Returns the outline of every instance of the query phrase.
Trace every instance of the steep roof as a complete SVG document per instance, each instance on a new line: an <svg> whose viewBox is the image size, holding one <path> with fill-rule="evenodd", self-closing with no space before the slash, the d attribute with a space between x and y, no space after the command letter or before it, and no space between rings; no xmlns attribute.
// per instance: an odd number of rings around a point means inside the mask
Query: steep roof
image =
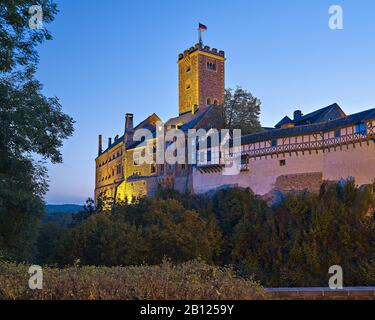
<svg viewBox="0 0 375 320"><path fill-rule="evenodd" d="M350 125L354 125L371 119L375 119L375 108L337 119L324 122L317 123L292 127L288 128L282 128L254 134L247 135L242 137L242 144L247 144L261 141L281 138L291 136L295 136L307 134L311 134L319 132L325 132L329 131Z"/></svg>
<svg viewBox="0 0 375 320"><path fill-rule="evenodd" d="M276 128L281 127L284 125L288 124L292 124L294 123L292 119L287 116L285 116L280 122L275 125Z"/></svg>
<svg viewBox="0 0 375 320"><path fill-rule="evenodd" d="M154 122L161 121L161 120L157 115L155 112L141 122L133 129L134 131L140 129L147 129L151 131L155 131L155 126ZM112 143L111 146L107 147L102 153L102 154L114 148L120 144L124 142L124 134L121 136ZM130 146L136 144L131 142ZM136 142L137 145L141 142Z"/></svg>
<svg viewBox="0 0 375 320"><path fill-rule="evenodd" d="M329 118L329 117L331 113L334 117L333 113L336 112L338 114L338 118L336 115L336 119L339 118L345 117L346 115L345 113L337 103L328 106L321 109L319 109L306 115L303 115L300 119L296 120L293 122L297 125L311 123L309 124L317 123L325 121L335 120L334 118L330 119Z"/></svg>
<svg viewBox="0 0 375 320"><path fill-rule="evenodd" d="M190 113L186 113L174 118L169 119L165 124L166 127L175 126L183 123L179 128L180 130L185 131L196 128L199 124L210 111L215 106L211 106L204 108L200 109L194 114ZM133 149L139 147L146 146L146 142L151 139L156 138L156 129L154 126L153 130L150 130L151 132L150 136L145 139L141 141L137 141L126 147L129 149Z"/></svg>
<svg viewBox="0 0 375 320"><path fill-rule="evenodd" d="M284 117L279 123L274 126L279 129L280 127L286 124L292 124L298 126L309 124L313 124L323 122L334 120L345 117L346 115L342 109L337 103L333 103L333 104L310 113L305 115L301 115L301 117L297 119L292 119L287 116Z"/></svg>
<svg viewBox="0 0 375 320"><path fill-rule="evenodd" d="M199 124L205 117L214 107L215 106L209 106L205 108L204 107L201 111L200 109L189 122L183 124L180 128L181 130L185 131L196 128Z"/></svg>

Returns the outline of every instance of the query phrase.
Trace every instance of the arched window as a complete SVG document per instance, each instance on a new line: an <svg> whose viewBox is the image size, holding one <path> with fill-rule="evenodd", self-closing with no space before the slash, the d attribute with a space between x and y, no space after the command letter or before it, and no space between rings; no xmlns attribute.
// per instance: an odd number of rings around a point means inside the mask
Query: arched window
<svg viewBox="0 0 375 320"><path fill-rule="evenodd" d="M215 98L214 103L215 106L216 104L217 106L218 102Z"/></svg>
<svg viewBox="0 0 375 320"><path fill-rule="evenodd" d="M207 100L207 105L211 105L211 99L209 97Z"/></svg>

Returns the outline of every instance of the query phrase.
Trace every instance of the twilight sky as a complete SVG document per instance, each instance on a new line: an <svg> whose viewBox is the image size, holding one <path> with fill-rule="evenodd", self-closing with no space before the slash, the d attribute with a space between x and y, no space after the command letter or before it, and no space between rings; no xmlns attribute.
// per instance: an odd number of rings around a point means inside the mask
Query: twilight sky
<svg viewBox="0 0 375 320"><path fill-rule="evenodd" d="M123 133L125 112L134 113L136 124L155 111L164 121L178 114L177 69L177 55L197 42L197 25L200 21L209 27L204 36L205 44L225 51L227 59L226 66L226 87L244 86L262 101L261 123L265 126L273 126L286 114L291 116L295 108L307 113L335 102L339 103L348 114L375 107L375 23L373 17L375 10L375 0L303 0L191 0L187 1L169 0L57 0L60 11L55 21L50 27L55 39L40 46L41 60L37 76L45 86L44 91L46 95L60 97L64 111L76 120L74 137L65 142L63 149L64 163L59 165L49 165L50 189L45 201L52 204L73 203L80 204L93 195L95 170L94 161L97 154L97 135L103 133L105 143L108 137ZM334 4L341 5L344 10L344 30L331 30L328 26L329 17L328 8Z"/></svg>

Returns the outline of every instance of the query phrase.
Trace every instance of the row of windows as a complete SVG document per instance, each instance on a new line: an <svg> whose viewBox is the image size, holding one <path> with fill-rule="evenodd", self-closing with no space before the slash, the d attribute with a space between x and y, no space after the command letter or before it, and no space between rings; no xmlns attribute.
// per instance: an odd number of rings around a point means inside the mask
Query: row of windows
<svg viewBox="0 0 375 320"><path fill-rule="evenodd" d="M122 174L123 172L123 166L120 164L115 167L112 168L111 173L107 176L103 177L100 179L98 179L98 183L109 180L110 179L115 176L115 170L117 176Z"/></svg>
<svg viewBox="0 0 375 320"><path fill-rule="evenodd" d="M123 151L121 150L120 149L117 153L113 153L108 159L100 163L98 167L104 166L106 164L114 160L123 155Z"/></svg>
<svg viewBox="0 0 375 320"><path fill-rule="evenodd" d="M150 166L150 170L151 174L157 173L156 172L156 166L157 165L153 164ZM140 171L134 171L132 175L133 176L140 176L142 175Z"/></svg>
<svg viewBox="0 0 375 320"><path fill-rule="evenodd" d="M367 128L365 123L361 123L356 125L355 125L354 129L354 133L357 134L366 135L367 133ZM339 130L335 130L334 135L335 138L337 138L341 137L341 129L337 129ZM276 139L271 141L271 145L272 147L276 147L278 146L278 142Z"/></svg>

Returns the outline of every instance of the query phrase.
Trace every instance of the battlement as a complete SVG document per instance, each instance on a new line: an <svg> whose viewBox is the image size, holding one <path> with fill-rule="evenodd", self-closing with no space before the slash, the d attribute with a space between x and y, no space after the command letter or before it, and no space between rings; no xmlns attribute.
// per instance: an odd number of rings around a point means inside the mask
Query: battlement
<svg viewBox="0 0 375 320"><path fill-rule="evenodd" d="M215 48L212 48L208 46L203 46L202 44L198 43L192 47L186 50L178 55L178 61L180 61L186 57L187 56L197 51L199 51L203 52L217 56L221 58L225 58L225 53L223 50L219 50Z"/></svg>

